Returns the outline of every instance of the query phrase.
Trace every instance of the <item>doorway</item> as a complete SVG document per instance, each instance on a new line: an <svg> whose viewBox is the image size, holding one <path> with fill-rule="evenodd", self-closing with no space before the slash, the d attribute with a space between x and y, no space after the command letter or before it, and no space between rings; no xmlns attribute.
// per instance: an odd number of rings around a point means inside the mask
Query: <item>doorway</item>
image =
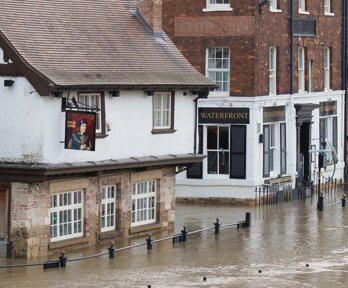
<svg viewBox="0 0 348 288"><path fill-rule="evenodd" d="M0 186L0 240L3 240L7 238L8 234L8 192L6 188Z"/></svg>

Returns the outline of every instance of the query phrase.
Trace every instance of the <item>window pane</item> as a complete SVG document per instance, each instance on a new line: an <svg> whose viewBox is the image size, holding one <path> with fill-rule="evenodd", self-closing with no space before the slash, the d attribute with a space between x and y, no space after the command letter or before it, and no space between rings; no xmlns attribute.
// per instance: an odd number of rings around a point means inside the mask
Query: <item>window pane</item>
<svg viewBox="0 0 348 288"><path fill-rule="evenodd" d="M215 151L209 151L208 154L208 174L217 174L217 152Z"/></svg>
<svg viewBox="0 0 348 288"><path fill-rule="evenodd" d="M217 126L208 126L207 129L207 149L217 149Z"/></svg>

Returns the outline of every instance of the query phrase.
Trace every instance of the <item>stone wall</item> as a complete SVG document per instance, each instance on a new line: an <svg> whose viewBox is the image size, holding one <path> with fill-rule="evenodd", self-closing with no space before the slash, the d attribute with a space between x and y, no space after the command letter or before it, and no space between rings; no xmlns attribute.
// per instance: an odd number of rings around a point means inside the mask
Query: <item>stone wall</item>
<svg viewBox="0 0 348 288"><path fill-rule="evenodd" d="M80 178L52 181L34 185L22 183L12 183L11 190L10 221L11 225L10 238L13 248L12 253L13 257L33 258L59 252L63 249L67 249L89 245L93 245L111 240L115 241L128 237L156 231L160 231L173 228L175 219L175 168L165 168L139 172L133 172L105 175L98 177ZM50 242L50 217L51 195L55 193L75 191L80 190L84 191L84 218L83 237L59 241ZM137 227L131 227L132 195L132 185L137 181L157 180L157 208L156 223ZM116 185L116 231L101 232L100 221L101 187L107 185Z"/></svg>

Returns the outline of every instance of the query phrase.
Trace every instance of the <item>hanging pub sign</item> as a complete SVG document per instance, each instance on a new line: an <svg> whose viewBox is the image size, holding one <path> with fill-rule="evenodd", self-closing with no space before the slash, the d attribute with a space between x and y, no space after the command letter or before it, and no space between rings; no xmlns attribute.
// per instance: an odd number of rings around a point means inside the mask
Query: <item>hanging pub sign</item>
<svg viewBox="0 0 348 288"><path fill-rule="evenodd" d="M94 112L70 111L66 111L65 136L65 149L69 149L89 151L95 151L95 129L96 113Z"/></svg>

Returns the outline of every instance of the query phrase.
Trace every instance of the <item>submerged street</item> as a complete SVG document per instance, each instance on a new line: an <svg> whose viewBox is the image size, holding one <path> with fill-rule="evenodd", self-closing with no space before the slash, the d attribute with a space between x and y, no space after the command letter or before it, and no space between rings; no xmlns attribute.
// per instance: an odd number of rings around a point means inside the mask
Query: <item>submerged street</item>
<svg viewBox="0 0 348 288"><path fill-rule="evenodd" d="M270 206L246 207L217 206L178 204L176 208L176 224L175 233L179 233L185 224L188 232L214 226L215 220L218 216L221 225L235 223L245 219L245 212L251 212L251 228L222 227L216 236L213 229L194 234L189 234L186 242L174 243L170 240L153 243L153 250L148 250L143 246L117 252L114 259L109 259L108 254L90 259L68 262L72 259L107 251L107 246L100 250L93 248L67 252L68 261L66 268L54 268L44 270L41 266L0 269L0 287L150 287L169 287L173 288L192 287L330 287L346 287L348 280L348 207L342 207L339 198L326 198L324 211L317 211L317 199L314 197L303 200ZM0 265L22 263L23 259L0 259ZM144 237L123 245L130 245L146 242ZM153 240L169 235L152 235ZM48 259L36 259L32 262L42 262ZM119 249L120 244L115 243Z"/></svg>

